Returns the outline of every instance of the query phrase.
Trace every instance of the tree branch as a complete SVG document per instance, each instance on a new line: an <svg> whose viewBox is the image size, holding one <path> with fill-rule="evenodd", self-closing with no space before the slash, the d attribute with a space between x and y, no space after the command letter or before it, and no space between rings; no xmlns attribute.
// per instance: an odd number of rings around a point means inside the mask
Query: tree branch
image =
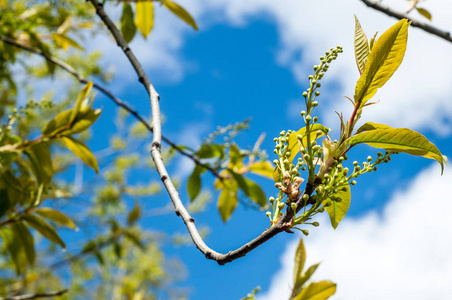
<svg viewBox="0 0 452 300"><path fill-rule="evenodd" d="M54 291L41 293L31 294L27 294L15 296L0 297L0 300L24 300L29 299L46 298L58 296L60 296L68 292L68 289L64 289L59 291Z"/></svg>
<svg viewBox="0 0 452 300"><path fill-rule="evenodd" d="M436 28L426 23L419 21L415 20L410 17L405 13L399 12L392 9L391 8L380 3L380 1L372 0L361 0L365 5L379 11L384 13L389 16L399 19L407 19L412 21L411 26L419 28L427 32L437 36L443 39L452 43L452 37L450 32L444 31Z"/></svg>
<svg viewBox="0 0 452 300"><path fill-rule="evenodd" d="M4 36L0 35L0 40L6 43L29 52L36 54L41 56L48 61L53 63L61 68L70 74L74 77L80 82L85 84L89 81L79 73L71 66L63 61L60 60L41 51L24 45ZM114 95L105 88L99 85L100 84L93 83L93 87L100 91L106 96L111 99L114 103L125 110L132 115L141 123L142 123L149 132L153 131L152 127L143 117L130 107L123 101ZM216 177L222 179L222 176L214 169L208 165L201 162L199 158L192 154L185 151L180 147L164 136L162 136L163 141L182 155L185 156L194 161L194 163L203 167L208 170Z"/></svg>
<svg viewBox="0 0 452 300"><path fill-rule="evenodd" d="M191 216L181 201L179 194L174 186L163 162L160 149L161 143L161 131L159 101L159 96L144 71L140 63L137 59L117 28L108 16L105 11L102 4L97 0L89 0L95 8L97 14L102 20L115 39L118 45L123 51L129 60L136 72L140 81L144 86L150 98L152 111L152 123L154 131L151 153L162 181L166 188L175 208L176 214L182 218L196 247L209 259L215 260L221 265L231 262L236 259L242 257L260 245L264 243L282 231L288 231L292 224L291 222L294 216L294 211L288 205L286 212L283 216L276 224L248 243L233 251L223 254L216 252L207 246L200 235L195 225L195 221ZM312 184L306 186L305 193L311 195L315 188L319 184L317 180ZM303 207L302 198L300 197L297 202L298 207L297 210Z"/></svg>

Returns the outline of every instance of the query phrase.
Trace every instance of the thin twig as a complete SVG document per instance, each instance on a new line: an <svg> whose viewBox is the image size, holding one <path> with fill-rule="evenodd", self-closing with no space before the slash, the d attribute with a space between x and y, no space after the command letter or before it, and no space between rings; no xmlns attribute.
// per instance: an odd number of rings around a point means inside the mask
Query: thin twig
<svg viewBox="0 0 452 300"><path fill-rule="evenodd" d="M101 3L96 0L89 0L95 8L97 14L102 20L115 39L118 45L123 51L129 60L138 75L139 80L144 86L150 98L152 111L152 123L154 131L151 153L162 181L166 188L175 208L176 214L182 218L196 247L209 259L216 260L221 266L243 256L270 239L280 232L289 230L294 216L294 211L288 205L286 212L276 224L248 243L233 251L223 254L217 252L208 247L203 240L195 225L195 221L191 216L181 201L179 194L174 186L163 162L160 150L161 144L160 140L161 136L160 113L159 104L159 96L144 71L141 65L124 39L118 29L106 13ZM311 195L315 188L320 183L316 180L315 182L306 186L305 194ZM303 207L303 201L301 197L297 202L297 211Z"/></svg>
<svg viewBox="0 0 452 300"><path fill-rule="evenodd" d="M413 19L405 13L399 12L394 10L387 6L383 5L380 1L370 0L361 0L365 5L395 18L400 19L407 19L412 21L411 26L419 28L427 32L437 36L447 41L452 42L452 37L450 32L444 31L434 27L426 23L419 21Z"/></svg>
<svg viewBox="0 0 452 300"><path fill-rule="evenodd" d="M24 45L4 36L0 35L0 40L6 43L24 50L41 56L47 60L47 61L51 62L60 67L76 78L80 82L85 84L89 81L79 73L71 66L63 61L60 60L41 51ZM122 108L135 117L138 121L144 125L149 132L152 132L153 130L152 126L136 111L131 108L123 101L114 95L109 91L105 88L99 85L100 84L93 83L93 87L101 92L113 101L117 105ZM194 161L194 163L203 167L211 172L214 176L218 178L222 178L218 171L206 164L201 162L199 158L192 154L185 151L180 147L164 136L162 136L163 141L182 155L187 157Z"/></svg>
<svg viewBox="0 0 452 300"><path fill-rule="evenodd" d="M60 296L68 292L68 289L62 289L64 290L47 292L42 293L28 294L14 296L0 297L0 300L24 300L29 299L46 298L58 296Z"/></svg>

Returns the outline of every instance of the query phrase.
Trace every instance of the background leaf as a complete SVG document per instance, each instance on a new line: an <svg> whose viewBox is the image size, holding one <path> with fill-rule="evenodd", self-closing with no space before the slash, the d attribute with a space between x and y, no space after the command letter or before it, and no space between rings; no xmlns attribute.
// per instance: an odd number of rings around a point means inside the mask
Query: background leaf
<svg viewBox="0 0 452 300"><path fill-rule="evenodd" d="M62 140L68 149L72 152L78 157L86 164L90 167L94 169L97 174L99 172L98 167L97 160L88 147L82 142L71 137L62 137Z"/></svg>
<svg viewBox="0 0 452 300"><path fill-rule="evenodd" d="M336 292L336 284L332 282L328 281L322 281L320 282L312 283L306 288L302 290L300 294L293 298L293 300L323 300L327 299L331 296Z"/></svg>
<svg viewBox="0 0 452 300"><path fill-rule="evenodd" d="M369 53L370 52L369 45L367 38L355 14L355 24L354 47L355 57L360 76L364 71L365 67Z"/></svg>
<svg viewBox="0 0 452 300"><path fill-rule="evenodd" d="M195 200L199 193L200 192L202 183L200 174L201 175L205 170L206 169L200 166L201 165L196 165L192 173L189 177L187 181L187 189L190 199L191 203Z"/></svg>
<svg viewBox="0 0 452 300"><path fill-rule="evenodd" d="M419 13L430 21L432 21L432 15L426 10L425 9L416 7L416 9Z"/></svg>
<svg viewBox="0 0 452 300"><path fill-rule="evenodd" d="M42 217L51 220L60 225L76 230L78 229L74 222L61 212L50 208L38 208L34 209L34 212L38 214Z"/></svg>
<svg viewBox="0 0 452 300"><path fill-rule="evenodd" d="M45 144L39 143L32 146L25 151L30 161L30 165L33 172L38 183L39 184L43 183L45 187L50 184L54 171L51 157L50 152Z"/></svg>
<svg viewBox="0 0 452 300"><path fill-rule="evenodd" d="M237 185L235 181L231 180L225 180L224 186L219 196L218 204L218 208L223 222L226 222L230 217L232 213L235 209L237 205L238 200L237 195Z"/></svg>
<svg viewBox="0 0 452 300"><path fill-rule="evenodd" d="M121 32L123 36L127 43L129 43L134 37L136 33L137 28L134 21L134 16L132 8L130 4L124 1L123 8L120 22L121 28Z"/></svg>
<svg viewBox="0 0 452 300"><path fill-rule="evenodd" d="M42 235L54 243L59 245L64 249L66 248L65 244L56 231L50 224L35 215L29 214L25 214L21 216L21 218L26 221L28 225L32 227L36 230Z"/></svg>

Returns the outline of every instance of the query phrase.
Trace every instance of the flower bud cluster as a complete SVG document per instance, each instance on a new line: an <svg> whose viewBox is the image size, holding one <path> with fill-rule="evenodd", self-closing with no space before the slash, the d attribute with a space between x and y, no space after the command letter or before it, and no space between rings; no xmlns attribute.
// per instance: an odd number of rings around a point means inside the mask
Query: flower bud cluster
<svg viewBox="0 0 452 300"><path fill-rule="evenodd" d="M397 154L397 152L386 150L384 155L380 152L377 153L377 157L374 162L373 164L372 162L373 158L370 156L367 157L367 161L366 161L362 163L362 167L360 167L358 162L357 161L353 162L354 168L354 169L351 175L347 177L347 181L351 182L349 183L353 185L357 185L355 180L351 181L350 180L351 180L358 177L358 176L368 172L377 171L377 165L384 163L388 163L391 159L390 155Z"/></svg>

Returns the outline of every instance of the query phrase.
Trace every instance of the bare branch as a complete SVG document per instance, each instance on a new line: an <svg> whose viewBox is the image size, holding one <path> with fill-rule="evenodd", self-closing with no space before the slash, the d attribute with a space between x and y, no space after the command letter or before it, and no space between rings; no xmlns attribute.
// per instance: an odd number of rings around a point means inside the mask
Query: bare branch
<svg viewBox="0 0 452 300"><path fill-rule="evenodd" d="M265 231L255 239L237 249L226 254L218 253L207 246L200 235L195 225L195 221L191 216L181 201L179 194L174 186L163 162L160 151L161 141L160 109L159 108L159 96L144 71L140 63L137 59L117 28L108 16L105 11L102 4L97 0L89 0L95 8L98 15L102 20L115 39L118 46L122 49L137 73L139 80L144 86L149 95L152 109L152 123L154 131L151 153L162 181L166 188L173 203L177 215L182 217L185 224L196 247L209 259L216 260L221 266L238 258L242 257L260 245L264 243L279 233L290 229L294 215L294 211L288 206L285 214L275 225ZM315 188L319 183L317 179L315 182L306 186L305 193L311 195ZM301 209L304 204L301 197L297 201L297 210ZM311 200L307 203L311 204Z"/></svg>
<svg viewBox="0 0 452 300"><path fill-rule="evenodd" d="M41 56L47 60L47 61L51 62L60 67L76 78L80 82L85 84L89 81L73 68L73 67L66 63L37 49L32 48L19 43L9 38L0 35L0 40L6 43L24 50ZM109 98L117 105L125 110L132 115L141 123L142 123L149 132L153 131L152 127L143 117L130 107L123 101L114 95L105 88L99 85L100 84L93 83L93 87L100 91ZM162 136L163 141L182 155L187 157L194 161L194 163L203 167L210 171L214 176L221 179L222 177L217 171L208 165L201 162L199 158L192 154L185 151L180 147L164 136Z"/></svg>
<svg viewBox="0 0 452 300"><path fill-rule="evenodd" d="M419 21L413 19L405 13L399 12L394 10L387 6L383 5L380 1L372 0L361 0L365 5L379 11L384 13L389 16L399 19L407 19L412 21L411 26L419 28L427 32L437 36L443 39L452 43L452 37L450 32L444 31L436 28L426 23Z"/></svg>
<svg viewBox="0 0 452 300"><path fill-rule="evenodd" d="M29 299L48 298L58 296L60 296L68 292L68 289L64 289L59 291L54 291L42 293L31 294L27 294L14 296L0 297L0 300L24 300Z"/></svg>

